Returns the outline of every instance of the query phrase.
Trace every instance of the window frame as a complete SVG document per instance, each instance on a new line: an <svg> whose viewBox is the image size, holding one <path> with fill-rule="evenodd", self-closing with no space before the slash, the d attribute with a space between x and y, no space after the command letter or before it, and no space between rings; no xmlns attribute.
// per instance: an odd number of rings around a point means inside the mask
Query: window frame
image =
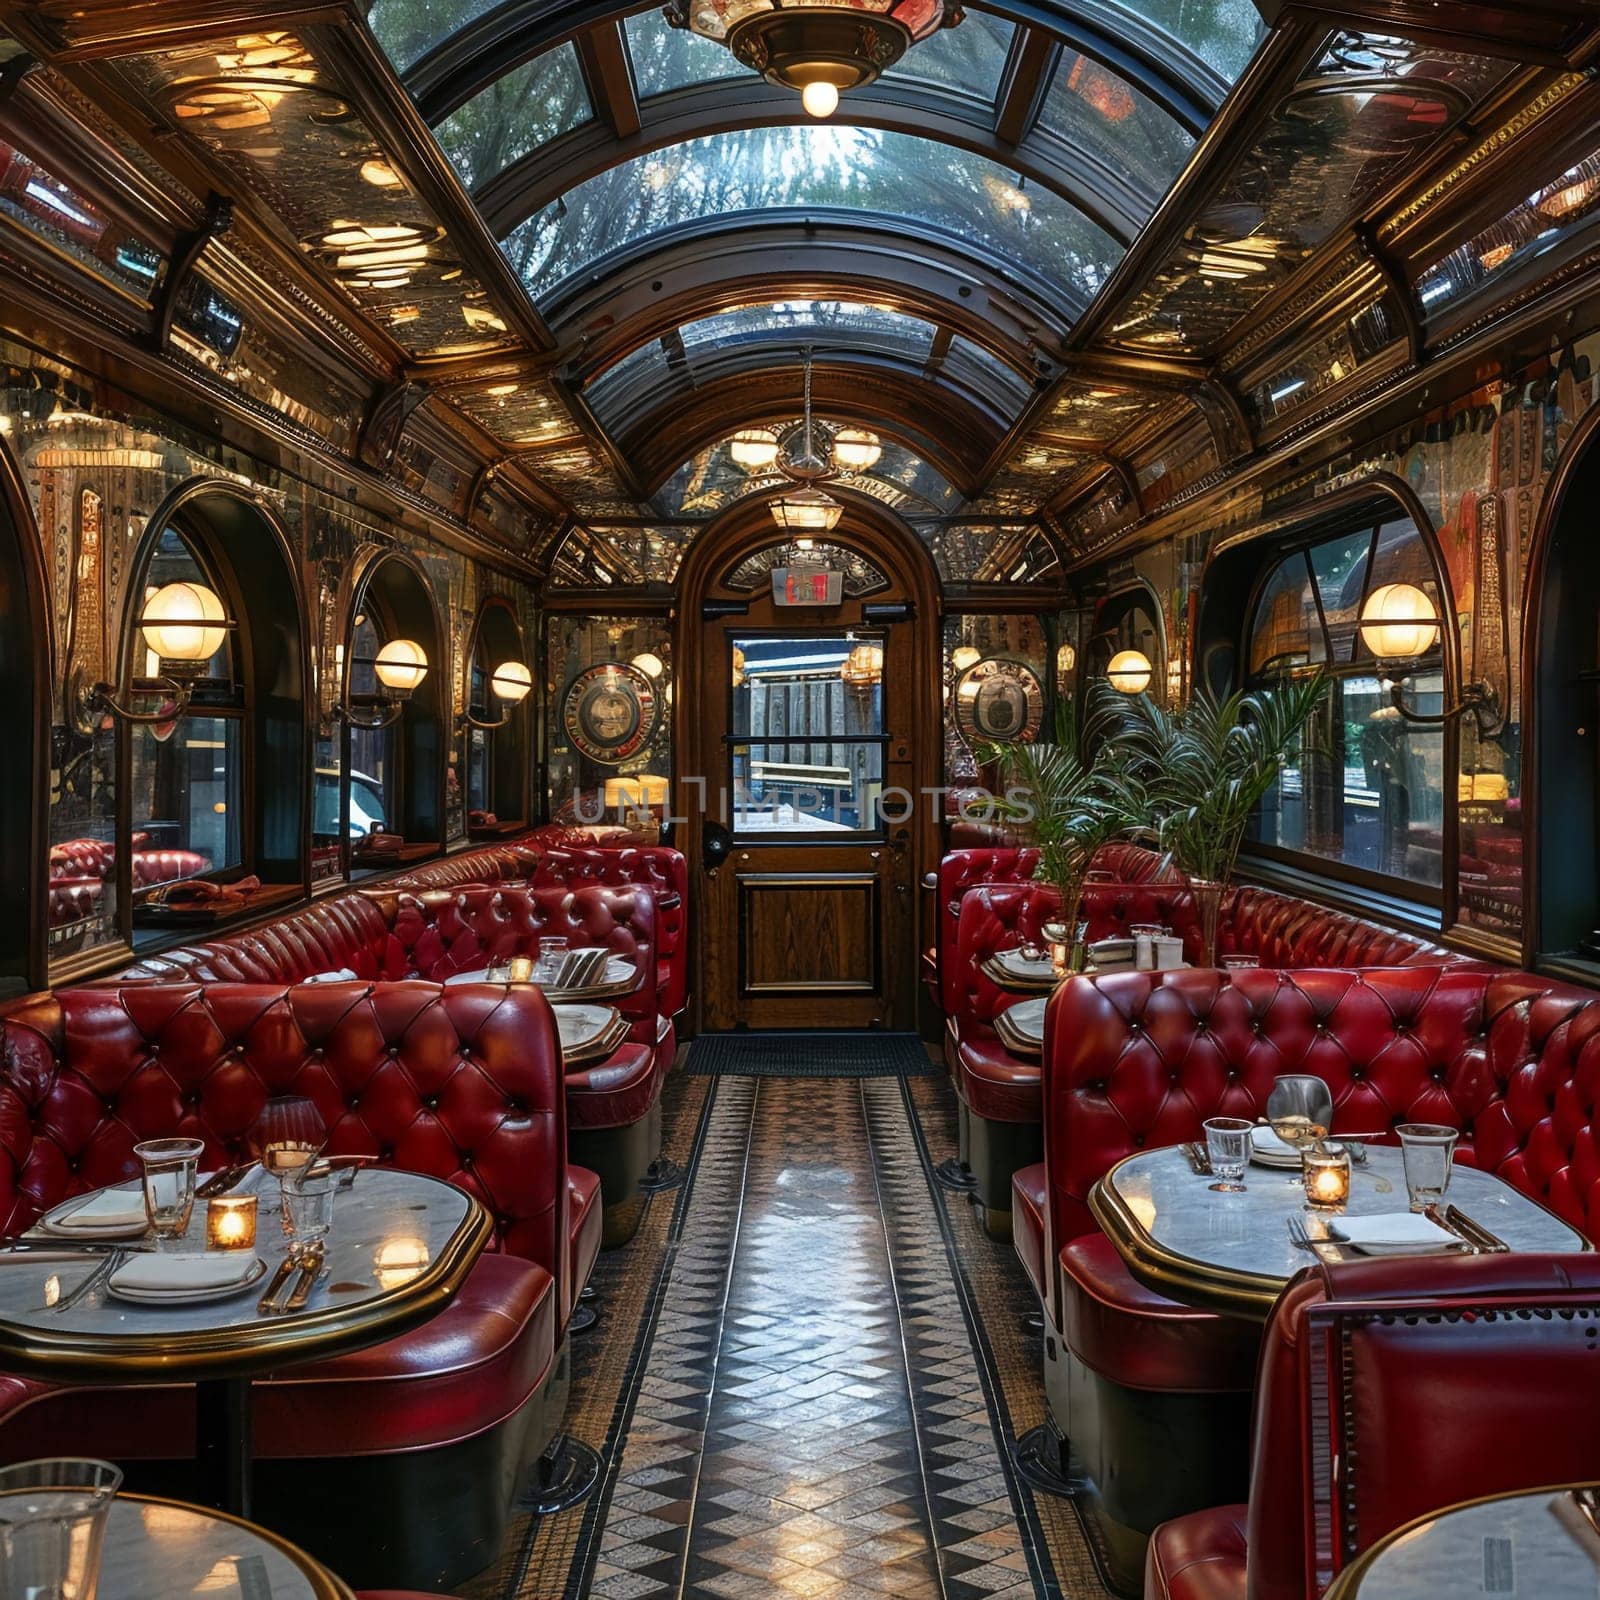
<svg viewBox="0 0 1600 1600"><path fill-rule="evenodd" d="M1376 664L1350 660L1341 670L1332 662L1332 640L1311 551L1365 530L1368 546L1356 614L1358 620L1372 589L1379 544L1385 529L1403 521L1409 523L1427 558L1440 614L1440 637L1434 651L1417 660L1431 672L1436 665L1447 704L1457 676L1450 647L1450 590L1430 528L1418 510L1398 501L1369 499L1341 517L1272 541L1269 557L1258 566L1243 612L1234 680L1248 692L1292 676L1305 676L1319 670L1340 679L1377 675ZM1417 925L1419 919L1404 908L1422 907L1435 914L1441 927L1447 906L1447 884L1454 855L1455 811L1450 799L1451 777L1459 765L1455 726L1448 722L1440 724L1441 756L1440 884L1435 885L1376 871L1335 858L1246 837L1240 850L1241 861L1265 865L1264 877L1275 876L1273 868L1297 878L1326 881L1360 891L1362 897ZM1304 563L1324 644L1324 660L1275 673L1257 673L1251 665L1257 617L1263 598L1274 579L1296 556ZM1351 649L1352 659L1360 647L1359 619Z"/></svg>

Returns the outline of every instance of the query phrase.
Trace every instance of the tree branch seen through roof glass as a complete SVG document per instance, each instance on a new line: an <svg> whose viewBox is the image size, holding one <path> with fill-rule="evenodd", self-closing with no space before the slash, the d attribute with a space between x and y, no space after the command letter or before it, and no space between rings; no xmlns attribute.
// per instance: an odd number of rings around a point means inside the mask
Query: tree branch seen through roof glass
<svg viewBox="0 0 1600 1600"><path fill-rule="evenodd" d="M1044 278L1079 304L1092 297L1122 253L1116 241L1061 197L969 152L908 135L862 128L811 125L736 131L697 139L627 161L577 186L513 231L503 248L536 297L546 296L568 275L589 266L608 252L685 223L778 208L803 208L809 217L828 210L860 220L903 219L947 232L975 251L991 252Z"/></svg>
<svg viewBox="0 0 1600 1600"><path fill-rule="evenodd" d="M479 185L534 148L591 119L593 113L572 44L565 44L545 53L503 75L455 111L435 129L436 138L469 189Z"/></svg>

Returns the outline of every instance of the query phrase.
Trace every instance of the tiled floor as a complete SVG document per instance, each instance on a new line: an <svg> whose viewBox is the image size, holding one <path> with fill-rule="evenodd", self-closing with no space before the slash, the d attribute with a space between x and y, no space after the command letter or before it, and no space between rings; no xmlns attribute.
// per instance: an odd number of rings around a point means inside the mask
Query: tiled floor
<svg viewBox="0 0 1600 1600"><path fill-rule="evenodd" d="M819 1600L1032 1595L1058 1592L1021 1500L1002 1467L1002 1449L901 1079L821 1080L724 1078L717 1080L694 1185L599 1536L598 1556L585 1591L611 1600L692 1595Z"/></svg>

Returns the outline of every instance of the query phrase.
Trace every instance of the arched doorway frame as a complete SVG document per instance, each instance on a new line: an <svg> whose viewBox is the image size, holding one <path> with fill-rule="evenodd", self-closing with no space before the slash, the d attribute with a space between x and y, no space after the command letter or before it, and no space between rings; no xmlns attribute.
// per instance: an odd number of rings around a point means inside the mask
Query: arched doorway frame
<svg viewBox="0 0 1600 1600"><path fill-rule="evenodd" d="M509 717L503 728L485 731L486 739L496 742L490 757L487 808L505 821L528 818L532 764L531 733L534 692L508 709L499 704L486 684L488 718L504 713ZM480 649L488 648L485 664L486 676L508 656L495 649L490 639L495 634L515 643L510 656L533 670L526 634L512 598L498 590L482 597L467 637L466 658L463 664L463 690L466 707L472 705L472 677ZM470 725L463 730L463 804L471 811L465 770L471 761L465 746L472 732ZM509 781L503 756L509 752L515 771L515 783ZM508 807L504 802L509 795L514 803Z"/></svg>
<svg viewBox="0 0 1600 1600"><path fill-rule="evenodd" d="M872 499L831 485L828 492L847 507L839 525L825 536L826 542L858 551L882 570L912 609L911 699L903 731L911 743L916 791L910 821L912 883L919 883L938 863L943 774L941 678L943 601L938 575L929 551L899 516ZM717 517L690 545L678 577L674 667L680 692L674 696L672 738L680 758L674 762L674 816L679 845L688 859L696 926L704 928L700 788L689 780L704 774L708 794L716 791L710 775L721 771L722 750L706 750L694 687L706 681L706 631L702 626L702 609L741 556L780 540L764 496L747 496ZM913 894L914 950L923 948L930 933L923 896ZM704 957L703 940L694 958L698 964Z"/></svg>
<svg viewBox="0 0 1600 1600"><path fill-rule="evenodd" d="M24 908L22 917L8 919L0 936L0 985L39 989L48 982L47 918L52 704L55 650L43 548L24 477L6 442L0 439L0 519L4 520L6 545L0 556L0 581L9 565L15 580L16 609L0 601L0 673L22 679L15 686L18 721L26 720L26 735L11 752L10 773L0 788L0 825L13 845L0 865L0 894L8 906Z"/></svg>

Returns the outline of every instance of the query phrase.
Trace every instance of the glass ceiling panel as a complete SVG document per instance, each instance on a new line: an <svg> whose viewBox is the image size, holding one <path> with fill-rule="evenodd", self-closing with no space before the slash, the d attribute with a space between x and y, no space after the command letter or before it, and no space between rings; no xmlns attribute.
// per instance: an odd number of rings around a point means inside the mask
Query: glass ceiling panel
<svg viewBox="0 0 1600 1600"><path fill-rule="evenodd" d="M573 45L563 44L506 73L451 114L435 130L436 138L470 190L531 150L591 119L593 114Z"/></svg>
<svg viewBox="0 0 1600 1600"><path fill-rule="evenodd" d="M739 75L745 71L727 49L693 32L669 26L659 8L625 19L625 31L638 94L643 97Z"/></svg>
<svg viewBox="0 0 1600 1600"><path fill-rule="evenodd" d="M1338 33L1276 108L1254 143L1228 172L1173 254L1130 305L1112 335L1137 348L1200 354L1219 348L1233 324L1286 279L1317 246L1389 185L1515 69L1508 61L1462 54L1377 35Z"/></svg>
<svg viewBox="0 0 1600 1600"><path fill-rule="evenodd" d="M682 516L703 517L714 515L745 496L784 485L788 480L778 473L764 470L750 471L734 462L728 452L729 440L724 440L692 457L667 481L653 499L660 515L668 519ZM895 509L927 515L951 513L960 503L959 493L934 466L893 441L882 439L880 460L867 472L842 472L821 486L835 485L866 494ZM799 418L777 424L780 430Z"/></svg>
<svg viewBox="0 0 1600 1600"><path fill-rule="evenodd" d="M906 134L838 125L809 125L735 131L699 138L627 161L580 184L515 229L502 246L536 298L544 298L566 278L612 250L686 223L777 208L803 208L810 218L825 210L856 219L906 219L950 233L972 250L992 253L1039 274L1077 300L1092 297L1123 252L1115 240L1059 196L1033 185L1023 190L1012 173L992 162L950 146Z"/></svg>
<svg viewBox="0 0 1600 1600"><path fill-rule="evenodd" d="M1093 0L1092 13L1114 23L1117 18L1137 17L1161 29L1207 63L1230 84L1238 78L1267 30L1254 0L1126 0Z"/></svg>
<svg viewBox="0 0 1600 1600"><path fill-rule="evenodd" d="M684 324L678 331L687 349L779 335L793 335L797 344L826 342L830 336L866 336L893 346L893 353L926 356L935 334L934 324L887 307L842 300L796 300L746 306Z"/></svg>
<svg viewBox="0 0 1600 1600"><path fill-rule="evenodd" d="M1000 79L1016 30L1013 23L988 14L969 10L959 25L942 29L912 48L884 76L885 80L919 81L993 102L997 96Z"/></svg>
<svg viewBox="0 0 1600 1600"><path fill-rule="evenodd" d="M1041 112L1038 126L1071 145L1078 146L1112 161L1153 194L1164 194L1187 160L1194 140L1171 116L1119 76L1080 53L1064 47Z"/></svg>
<svg viewBox="0 0 1600 1600"><path fill-rule="evenodd" d="M364 6L367 21L378 41L399 72L404 72L450 34L474 21L498 4L501 0L372 0Z"/></svg>

